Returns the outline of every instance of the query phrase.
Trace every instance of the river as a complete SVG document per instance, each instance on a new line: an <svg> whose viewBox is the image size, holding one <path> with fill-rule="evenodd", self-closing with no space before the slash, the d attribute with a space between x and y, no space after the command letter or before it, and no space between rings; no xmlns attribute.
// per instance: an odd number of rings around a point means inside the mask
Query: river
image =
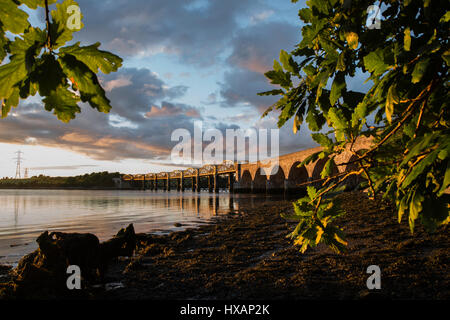
<svg viewBox="0 0 450 320"><path fill-rule="evenodd" d="M46 230L51 231L93 233L102 241L109 239L121 229L133 222L136 233L164 233L181 230L207 223L219 215L238 211L241 206L252 206L266 197L260 195L244 194L231 194L227 192L221 192L217 194L204 192L199 193L185 192L146 191L100 190L0 190L0 264L10 264L15 265L22 256L33 251L37 248L36 238Z"/></svg>

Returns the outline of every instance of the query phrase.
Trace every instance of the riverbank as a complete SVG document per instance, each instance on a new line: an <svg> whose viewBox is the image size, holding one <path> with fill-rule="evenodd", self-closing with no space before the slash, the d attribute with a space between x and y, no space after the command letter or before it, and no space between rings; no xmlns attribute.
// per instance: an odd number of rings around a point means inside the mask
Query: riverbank
<svg viewBox="0 0 450 320"><path fill-rule="evenodd" d="M339 222L348 236L349 250L347 254L337 255L323 245L302 254L284 237L295 227L295 223L287 222L280 217L280 213L293 211L289 201L268 201L253 209L244 208L239 211L217 219L213 224L161 236L138 234L137 254L132 258L121 258L110 266L105 278L106 286L89 289L88 297L95 299L253 299L355 299L374 298L401 299L450 299L450 278L448 272L450 252L448 226L441 227L437 234L429 235L419 225L414 235L410 235L407 223L398 224L394 210L385 204L371 201L361 192L341 193L347 215ZM366 272L369 265L378 265L381 270L381 290L375 292L367 290L366 281L369 276Z"/></svg>
<svg viewBox="0 0 450 320"><path fill-rule="evenodd" d="M124 188L110 187L95 186L89 187L75 187L53 186L27 186L15 187L1 186L0 184L0 190L61 190L65 191L66 190L98 190L102 191L103 190L107 191L114 190L135 190L130 188L128 189Z"/></svg>

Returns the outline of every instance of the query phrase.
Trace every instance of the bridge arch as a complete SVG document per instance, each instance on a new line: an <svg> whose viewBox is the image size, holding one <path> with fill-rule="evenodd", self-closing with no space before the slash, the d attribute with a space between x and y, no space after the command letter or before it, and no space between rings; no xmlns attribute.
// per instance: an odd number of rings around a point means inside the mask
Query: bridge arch
<svg viewBox="0 0 450 320"><path fill-rule="evenodd" d="M304 167L299 167L299 166L301 162L297 161L298 162L293 163L291 167L290 166L289 174L287 180L287 188L290 189L305 189L307 185L301 186L297 186L300 184L305 183L308 181L309 177L307 169L303 166Z"/></svg>
<svg viewBox="0 0 450 320"><path fill-rule="evenodd" d="M314 165L313 173L312 174L311 178L313 181L322 179L321 174L327 161L329 160L329 158L325 158L323 159L319 159ZM339 173L339 171L336 165L333 165L332 170L332 175L335 175ZM316 187L320 187L321 186L321 182L318 182L311 184Z"/></svg>
<svg viewBox="0 0 450 320"><path fill-rule="evenodd" d="M285 174L283 168L280 166L276 166L272 168L271 174L269 178L269 183L268 188L272 190L284 190L285 188Z"/></svg>
<svg viewBox="0 0 450 320"><path fill-rule="evenodd" d="M245 170L242 174L240 181L240 185L241 189L245 189L250 190L252 186L252 179L253 181L251 174L249 170Z"/></svg>
<svg viewBox="0 0 450 320"><path fill-rule="evenodd" d="M344 170L345 172L349 172L357 170L359 168L359 164L355 161L358 160L358 156L354 155L353 155L344 163L349 163L345 166ZM348 178L345 182L348 188L356 188L360 183L364 181L364 178L360 175L353 175ZM361 150L357 150L358 154L362 154L368 149L359 149Z"/></svg>
<svg viewBox="0 0 450 320"><path fill-rule="evenodd" d="M266 191L266 187L267 181L268 180L267 176L262 168L258 168L255 174L255 176L253 180L253 191L258 192L264 192Z"/></svg>

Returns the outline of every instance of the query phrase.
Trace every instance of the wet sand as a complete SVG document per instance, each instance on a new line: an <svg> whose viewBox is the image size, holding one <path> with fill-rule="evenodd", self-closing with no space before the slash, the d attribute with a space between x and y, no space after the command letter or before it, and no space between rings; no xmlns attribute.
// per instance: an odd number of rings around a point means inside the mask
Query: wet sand
<svg viewBox="0 0 450 320"><path fill-rule="evenodd" d="M264 203L257 209L241 210L239 214L231 214L212 225L163 236L141 236L138 255L130 260L120 261L111 268L107 280L112 283L120 283L119 289L95 292L93 297L103 299L339 299L364 299L368 298L405 299L450 299L450 277L448 271L450 252L450 239L447 226L443 226L434 234L428 234L418 225L415 234L411 235L406 221L399 225L395 211L386 204L371 201L360 191L340 195L344 200L344 206L348 213L339 223L347 234L349 245L347 254L339 255L322 245L301 255L285 236L297 225L280 218L280 213L293 211L289 201L273 201ZM381 269L381 290L374 292L367 289L366 282L369 275L366 271L369 265L378 265Z"/></svg>
<svg viewBox="0 0 450 320"><path fill-rule="evenodd" d="M244 208L219 218L211 224L167 235L152 235L138 234L138 250L133 258L120 258L109 267L105 280L107 285L88 289L83 297L90 299L144 299L159 300L196 299L200 300L255 299L273 300L284 299L450 299L450 278L448 273L450 246L448 226L443 226L434 234L428 234L420 226L416 227L415 235L411 235L406 221L398 225L395 211L385 203L370 201L362 192L352 192L339 195L348 214L339 221L347 235L349 253L339 255L322 245L301 254L285 236L295 228L296 222L288 222L280 217L280 213L293 212L290 201L280 200L263 201L258 207ZM369 291L365 283L370 275L365 272L370 265L378 265L381 269L381 290Z"/></svg>

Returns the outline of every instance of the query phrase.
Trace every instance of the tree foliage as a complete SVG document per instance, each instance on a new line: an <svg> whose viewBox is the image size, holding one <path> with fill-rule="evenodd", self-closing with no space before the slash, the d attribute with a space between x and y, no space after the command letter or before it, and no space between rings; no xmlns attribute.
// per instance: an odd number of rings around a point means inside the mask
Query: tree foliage
<svg viewBox="0 0 450 320"><path fill-rule="evenodd" d="M7 179L9 178L0 179L0 189L39 189L56 188L54 189L74 188L78 189L83 188L95 188L99 189L106 188L104 189L116 188L113 178L120 178L121 174L117 172L113 173L105 172L97 172L95 173L85 174L80 176L66 177L52 177L41 175L32 177L25 179Z"/></svg>
<svg viewBox="0 0 450 320"><path fill-rule="evenodd" d="M307 197L294 203L295 217L300 223L291 235L302 251L321 242L326 243L339 252L345 248L344 236L338 227L329 224L342 213L337 204L326 197L341 188L351 176L360 175L365 179L370 197L387 200L396 205L399 223L406 216L412 233L418 220L430 231L435 231L437 227L450 221L448 201L444 193L450 183L450 118L448 86L450 57L449 40L450 23L449 2L437 0L381 1L376 3L382 10L381 28L369 28L367 8L375 3L371 1L353 0L347 6L344 0L308 0L306 8L299 10L299 17L303 22L302 39L291 54L281 50L280 62L275 61L273 70L266 73L266 77L281 88L260 95L281 95L279 101L266 111L265 115L275 109L280 110L279 126L284 125L288 119L294 118L294 133L306 122L315 139L324 149L305 160L301 166L320 159L329 159L322 172L323 183L319 190L309 186ZM351 152L356 160L338 166L351 164L354 169L335 175L331 169L335 158L344 151ZM371 87L367 92L354 92L349 85L359 70L366 74ZM373 145L367 150L356 150L355 144L361 135L370 138ZM323 133L327 126L331 131Z"/></svg>
<svg viewBox="0 0 450 320"><path fill-rule="evenodd" d="M111 109L111 105L97 77L98 72L108 73L117 71L122 63L122 59L114 54L99 49L100 43L88 46L81 46L79 42L69 45L73 38L73 32L81 30L83 26L80 12L80 24L75 28L69 24L74 14L73 7L79 8L77 3L72 0L65 0L60 3L56 0L0 0L0 70L0 95L2 118L6 117L13 107L17 107L20 100L38 94L42 99L45 109L54 113L62 122L68 122L76 116L81 110L79 106L80 102L88 103L93 108L106 113ZM28 15L24 9L24 5L30 9L45 8L46 18L46 28L42 30L31 25L28 20ZM56 4L56 8L50 12L49 5Z"/></svg>

